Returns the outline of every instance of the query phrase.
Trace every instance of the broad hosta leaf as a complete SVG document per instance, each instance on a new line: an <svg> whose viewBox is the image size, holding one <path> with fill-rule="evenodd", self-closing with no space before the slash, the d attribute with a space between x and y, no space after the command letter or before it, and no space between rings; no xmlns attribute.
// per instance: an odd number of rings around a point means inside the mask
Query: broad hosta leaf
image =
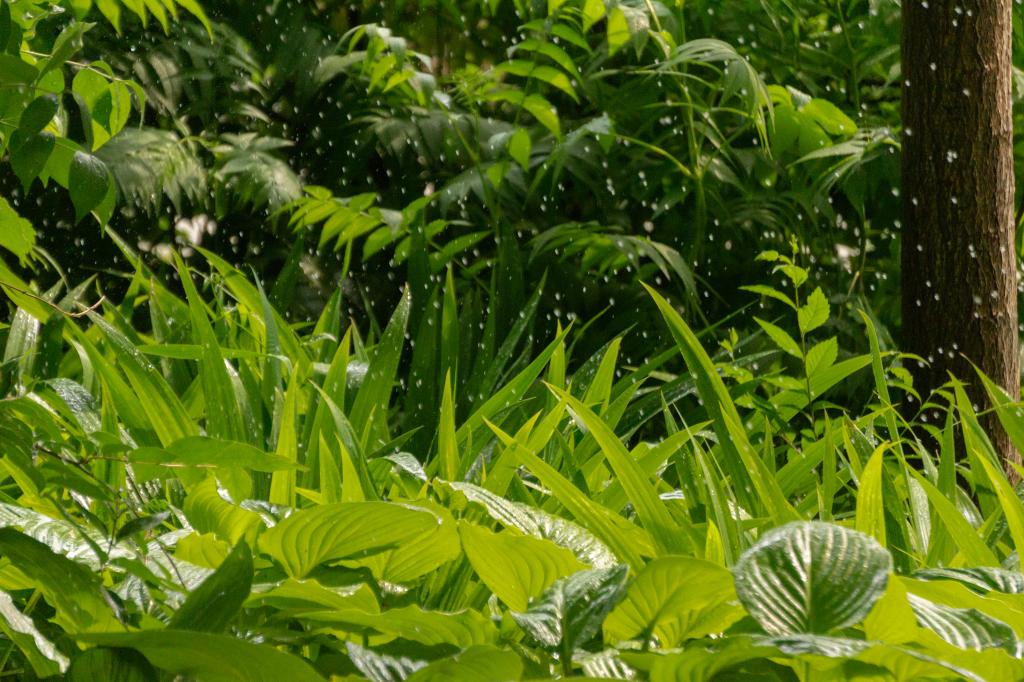
<svg viewBox="0 0 1024 682"><path fill-rule="evenodd" d="M474 682L513 681L521 679L523 672L523 663L513 652L489 646L473 646L450 658L437 661L418 671L408 678L408 682Z"/></svg>
<svg viewBox="0 0 1024 682"><path fill-rule="evenodd" d="M912 574L914 578L925 580L954 580L977 592L982 593L993 591L1010 594L1019 594L1024 593L1024 575L1018 572L992 567L979 567L977 568L932 568L919 570Z"/></svg>
<svg viewBox="0 0 1024 682"><path fill-rule="evenodd" d="M312 579L302 580L287 579L276 586L257 585L246 603L247 606L268 605L281 609L317 610L321 609L344 610L354 610L366 613L379 613L380 609L375 594L367 584L363 583L333 587L327 587Z"/></svg>
<svg viewBox="0 0 1024 682"><path fill-rule="evenodd" d="M527 535L548 540L573 552L579 560L596 568L609 568L617 564L615 556L607 546L586 528L566 519L548 513L535 507L498 496L486 489L469 483L449 482L445 484L465 495L468 500L480 504L489 516L509 528L514 528Z"/></svg>
<svg viewBox="0 0 1024 682"><path fill-rule="evenodd" d="M322 682L323 678L315 672L309 664L297 657L263 644L256 644L225 635L175 630L150 630L139 632L125 632L81 635L76 638L81 642L116 648L129 648L139 651L153 666L169 672L211 682L280 682L285 679L291 682Z"/></svg>
<svg viewBox="0 0 1024 682"><path fill-rule="evenodd" d="M156 672L147 660L139 653L131 649L115 649L103 647L94 647L79 653L72 661L66 679L72 682L93 682L100 680L107 682L150 682L156 678Z"/></svg>
<svg viewBox="0 0 1024 682"><path fill-rule="evenodd" d="M623 600L609 615L604 623L604 630L610 642L655 635L662 647L676 646L684 639L720 632L742 617L743 612L737 601L731 573L723 566L695 558L670 556L655 559L644 568L630 585Z"/></svg>
<svg viewBox="0 0 1024 682"><path fill-rule="evenodd" d="M651 669L650 682L701 682L714 679L791 679L792 674L768 660L778 662L788 659L797 659L799 668L818 671L826 679L886 679L911 680L955 677L980 682L984 679L961 667L912 649L882 645L862 640L814 635L794 635L787 637L762 637L741 635L722 639L706 647L693 647L682 653L659 657Z"/></svg>
<svg viewBox="0 0 1024 682"><path fill-rule="evenodd" d="M29 578L57 612L55 621L68 631L80 631L120 627L95 575L84 566L52 552L47 546L11 528L0 529L0 554Z"/></svg>
<svg viewBox="0 0 1024 682"><path fill-rule="evenodd" d="M412 540L400 544L397 548L381 552L360 560L345 562L350 566L364 566L370 569L377 579L393 583L404 584L415 580L437 569L448 562L461 557L461 547L455 520L447 509L426 500L420 500L409 504L410 507L425 509L437 517L439 521L430 532L422 533Z"/></svg>
<svg viewBox="0 0 1024 682"><path fill-rule="evenodd" d="M394 609L379 613L368 613L351 609L336 611L317 611L304 614L303 618L313 621L332 624L335 628L355 632L376 632L420 643L427 646L446 645L465 647L477 644L489 644L495 642L498 636L497 628L489 618L477 610L466 610L455 612L430 611L415 605Z"/></svg>
<svg viewBox="0 0 1024 682"><path fill-rule="evenodd" d="M134 552L120 542L110 545L108 539L88 528L77 527L71 523L60 519L56 519L27 508L0 502L0 527L15 527L23 533L49 547L52 551L76 562L96 569L102 562L102 556L95 551L100 547L109 559L134 556Z"/></svg>
<svg viewBox="0 0 1024 682"><path fill-rule="evenodd" d="M613 568L581 571L554 583L529 610L523 613L513 613L513 618L528 635L540 645L551 649L572 651L589 640L596 634L609 611L614 608L623 595L627 570L625 564Z"/></svg>
<svg viewBox="0 0 1024 682"><path fill-rule="evenodd" d="M235 544L244 537L247 542L252 542L262 522L258 514L230 502L223 497L214 478L209 477L190 491L185 503L184 510L186 516L194 528L201 533L213 533L230 544Z"/></svg>
<svg viewBox="0 0 1024 682"><path fill-rule="evenodd" d="M427 665L426 661L397 656L381 654L348 641L346 645L349 658L358 670L371 682L401 682L409 677L413 673Z"/></svg>
<svg viewBox="0 0 1024 682"><path fill-rule="evenodd" d="M240 542L218 567L214 573L205 579L201 585L190 594L182 606L176 611L169 624L170 628L204 632L219 632L225 629L239 611L249 595L253 577L253 560L251 551L245 542Z"/></svg>
<svg viewBox="0 0 1024 682"><path fill-rule="evenodd" d="M884 592L892 565L891 556L871 537L839 526L817 522L794 522L770 531L742 555L734 570L737 594L748 611L767 632L778 635L803 634L823 634L860 622Z"/></svg>
<svg viewBox="0 0 1024 682"><path fill-rule="evenodd" d="M459 526L462 544L470 563L483 583L509 607L517 611L525 611L533 600L558 579L587 568L567 550L547 541L516 534L512 532L494 533L486 528L463 522Z"/></svg>
<svg viewBox="0 0 1024 682"><path fill-rule="evenodd" d="M959 648L979 651L988 648L1000 648L1017 655L1020 646L1013 629L1007 624L973 608L957 608L937 603L910 593L908 599L919 624L933 631L946 641Z"/></svg>
<svg viewBox="0 0 1024 682"><path fill-rule="evenodd" d="M259 547L279 562L292 577L303 577L318 564L327 561L348 558L356 558L397 547L435 529L440 522L440 518L430 511L392 503L378 502L354 502L326 505L296 512L261 536Z"/></svg>
<svg viewBox="0 0 1024 682"><path fill-rule="evenodd" d="M68 667L68 659L53 643L38 631L33 620L18 610L9 594L0 591L0 627L8 639L21 650L38 677L47 677L63 673Z"/></svg>

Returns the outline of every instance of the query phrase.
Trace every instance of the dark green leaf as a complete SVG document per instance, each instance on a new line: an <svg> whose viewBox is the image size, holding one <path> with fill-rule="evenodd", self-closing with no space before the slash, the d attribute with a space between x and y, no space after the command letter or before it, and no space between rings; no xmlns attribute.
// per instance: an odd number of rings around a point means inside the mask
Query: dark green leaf
<svg viewBox="0 0 1024 682"><path fill-rule="evenodd" d="M102 203L110 186L110 177L106 165L99 159L93 155L82 152L75 152L69 171L69 192L76 211L76 221L80 221L83 217Z"/></svg>
<svg viewBox="0 0 1024 682"><path fill-rule="evenodd" d="M571 652L591 639L598 631L605 617L623 596L628 569L624 564L612 568L581 571L554 583L526 613L513 613L513 618L528 635L540 645L549 649Z"/></svg>
<svg viewBox="0 0 1024 682"><path fill-rule="evenodd" d="M56 96L48 93L40 96L33 100L22 112L19 123L19 131L28 138L32 137L43 130L50 122L58 111L58 101Z"/></svg>
<svg viewBox="0 0 1024 682"><path fill-rule="evenodd" d="M11 154L11 166L26 192L27 192L33 180L41 173L54 149L55 143L55 138L51 133L42 132L28 138L18 134L12 135Z"/></svg>
<svg viewBox="0 0 1024 682"><path fill-rule="evenodd" d="M115 649L103 647L94 647L80 653L72 660L66 679L70 682L95 682L99 680L106 682L155 682L158 678L156 671L140 653L131 649Z"/></svg>
<svg viewBox="0 0 1024 682"><path fill-rule="evenodd" d="M80 642L118 648L130 648L139 651L152 665L169 672L210 682L320 682L324 679L301 659L267 645L253 643L225 635L168 629L143 631L77 635Z"/></svg>
<svg viewBox="0 0 1024 682"><path fill-rule="evenodd" d="M202 632L222 632L239 611L249 595L253 577L253 558L248 545L244 541L237 544L212 575L206 578L200 586L192 591L184 603L173 616L168 627L172 628Z"/></svg>
<svg viewBox="0 0 1024 682"><path fill-rule="evenodd" d="M768 532L741 556L734 570L737 595L748 611L767 632L780 635L813 633L825 634L860 622L884 592L893 563L890 555L870 536L840 526L818 522L794 522Z"/></svg>

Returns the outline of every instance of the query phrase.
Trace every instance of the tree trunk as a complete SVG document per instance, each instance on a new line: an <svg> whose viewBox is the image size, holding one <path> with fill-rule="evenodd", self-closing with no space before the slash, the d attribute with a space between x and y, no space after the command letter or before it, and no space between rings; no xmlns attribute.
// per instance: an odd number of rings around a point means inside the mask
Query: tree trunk
<svg viewBox="0 0 1024 682"><path fill-rule="evenodd" d="M916 387L923 397L947 381L949 372L970 385L969 396L980 407L988 403L971 362L1017 399L1020 387L1016 273L1014 246L1014 180L1011 97L1011 0L982 0L965 3L960 0L904 0L902 46L903 98L902 194L904 218L902 241L903 323L904 349L930 361L929 367L912 368ZM993 414L982 421L1004 462L1020 460Z"/></svg>

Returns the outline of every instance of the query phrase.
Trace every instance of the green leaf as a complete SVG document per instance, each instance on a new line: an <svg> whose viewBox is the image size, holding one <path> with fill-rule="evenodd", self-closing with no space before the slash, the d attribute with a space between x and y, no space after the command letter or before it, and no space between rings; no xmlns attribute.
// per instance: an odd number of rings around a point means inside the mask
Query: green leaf
<svg viewBox="0 0 1024 682"><path fill-rule="evenodd" d="M800 114L789 104L775 106L768 130L771 147L772 155L777 158L793 147L797 142L801 127Z"/></svg>
<svg viewBox="0 0 1024 682"><path fill-rule="evenodd" d="M214 572L204 580L200 586L191 592L186 600L170 620L168 627L172 629L179 629L200 632L220 632L224 630L241 609L249 595L253 577L253 558L248 545L243 541L238 544Z"/></svg>
<svg viewBox="0 0 1024 682"><path fill-rule="evenodd" d="M736 592L744 606L767 632L779 635L804 634L825 634L860 622L884 593L892 563L890 555L871 537L839 526L817 522L794 522L768 532L741 556L735 568Z"/></svg>
<svg viewBox="0 0 1024 682"><path fill-rule="evenodd" d="M36 98L24 109L20 117L18 131L27 137L31 137L42 131L51 121L57 113L59 106L58 99L54 94L47 93Z"/></svg>
<svg viewBox="0 0 1024 682"><path fill-rule="evenodd" d="M947 499L945 495L913 468L907 470L909 474L915 478L925 492L929 502L951 537L955 540L960 553L966 562L974 566L999 566L1000 562L975 529L960 511L955 503Z"/></svg>
<svg viewBox="0 0 1024 682"><path fill-rule="evenodd" d="M250 436L243 419L229 370L221 351L217 336L207 315L206 309L192 280L192 273L175 251L175 263L188 302L193 339L203 347L199 373L205 407L207 432L213 437L245 442Z"/></svg>
<svg viewBox="0 0 1024 682"><path fill-rule="evenodd" d="M82 48L82 35L91 28L93 24L78 22L71 22L60 34L55 41L49 58L44 61L39 76L40 80L50 71L61 68L69 58Z"/></svg>
<svg viewBox="0 0 1024 682"><path fill-rule="evenodd" d="M603 624L607 642L656 636L660 647L669 648L680 645L684 640L721 632L744 615L737 603L732 574L723 566L695 558L672 556L654 559L644 568L630 585L623 600L609 615Z"/></svg>
<svg viewBox="0 0 1024 682"><path fill-rule="evenodd" d="M523 673L523 663L515 653L494 647L477 645L468 648L452 657L434 662L407 678L407 682L491 682L495 680L520 680Z"/></svg>
<svg viewBox="0 0 1024 682"><path fill-rule="evenodd" d="M604 543L584 527L564 518L547 512L534 506L503 498L484 488L467 483L448 483L449 487L463 494L471 502L479 504L490 517L507 527L516 529L526 535L550 541L573 552L577 559L595 568L608 568L618 563L615 556Z"/></svg>
<svg viewBox="0 0 1024 682"><path fill-rule="evenodd" d="M2 528L0 532L0 555L25 574L39 590L56 611L55 621L68 632L111 628L119 625L95 575L84 566L55 553L45 545L11 528Z"/></svg>
<svg viewBox="0 0 1024 682"><path fill-rule="evenodd" d="M755 317L755 322L762 328L781 350L797 358L803 359L803 354L799 345L787 332L773 324Z"/></svg>
<svg viewBox="0 0 1024 682"><path fill-rule="evenodd" d="M144 631L78 635L77 639L81 642L117 648L128 648L137 650L154 666L168 672L211 682L273 682L323 682L323 678L305 661L268 645L252 643L227 635L166 629Z"/></svg>
<svg viewBox="0 0 1024 682"><path fill-rule="evenodd" d="M687 538L660 499L655 486L639 468L620 440L604 421L569 393L549 385L550 390L568 405L579 420L596 439L629 500L634 505L645 528L655 541L662 553L682 552L692 548Z"/></svg>
<svg viewBox="0 0 1024 682"><path fill-rule="evenodd" d="M289 459L268 453L248 444L200 436L189 436L175 441L165 448L146 447L137 449L129 453L129 460L134 464L148 464L163 467L172 472L178 469L196 469L239 468L260 472L270 472L293 470L299 466Z"/></svg>
<svg viewBox="0 0 1024 682"><path fill-rule="evenodd" d="M35 231L31 224L15 212L6 199L0 196L0 247L8 250L20 259L27 257L31 252L35 244Z"/></svg>
<svg viewBox="0 0 1024 682"><path fill-rule="evenodd" d="M68 667L69 660L58 648L37 629L32 619L17 609L9 593L0 591L0 628L11 642L19 648L32 667L36 675L43 678L63 673Z"/></svg>
<svg viewBox="0 0 1024 682"><path fill-rule="evenodd" d="M616 5L608 12L607 23L607 36L608 52L610 56L614 54L631 39L630 27L627 19L621 7Z"/></svg>
<svg viewBox="0 0 1024 682"><path fill-rule="evenodd" d="M361 444L365 445L371 429L370 419L372 414L376 423L384 423L387 413L399 363L404 345L404 340L412 302L411 294L407 289L375 349L364 380L354 400L349 417L350 422L360 437Z"/></svg>
<svg viewBox="0 0 1024 682"><path fill-rule="evenodd" d="M815 345L807 352L806 361L806 373L808 377L815 377L833 365L838 356L838 343L835 337L832 337Z"/></svg>
<svg viewBox="0 0 1024 682"><path fill-rule="evenodd" d="M827 299L819 286L808 298L805 304L798 311L798 320L800 329L802 333L806 334L823 325L828 319L830 315L830 307Z"/></svg>
<svg viewBox="0 0 1024 682"><path fill-rule="evenodd" d="M6 86L15 85L28 85L34 82L37 78L39 74L38 69L34 66L22 60L16 56L0 53L0 85ZM4 46L0 45L0 51Z"/></svg>
<svg viewBox="0 0 1024 682"><path fill-rule="evenodd" d="M592 639L599 629L605 617L623 596L627 569L624 564L613 568L581 571L555 582L526 613L512 613L513 618L530 637L543 647L562 652L571 652Z"/></svg>
<svg viewBox="0 0 1024 682"><path fill-rule="evenodd" d="M732 481L733 487L739 502L749 509L754 509L759 504L764 507L777 523L800 518L787 500L778 483L751 445L735 405L713 362L701 345L699 339L672 306L654 290L644 285L658 307L691 373L695 378L698 391L709 416L713 420L718 442L725 455L721 460Z"/></svg>
<svg viewBox="0 0 1024 682"><path fill-rule="evenodd" d="M525 129L519 128L510 137L508 143L509 156L525 171L529 171L532 144L529 134Z"/></svg>
<svg viewBox="0 0 1024 682"><path fill-rule="evenodd" d="M304 618L314 622L330 623L333 627L363 633L368 629L428 646L449 645L460 647L494 643L498 638L498 631L491 618L476 610L465 610L454 612L431 611L415 605L391 609L382 613L370 613L353 609L334 611L318 611L305 614Z"/></svg>
<svg viewBox="0 0 1024 682"><path fill-rule="evenodd" d="M371 682L394 682L405 679L428 664L424 661L403 656L395 656L379 653L371 649L360 646L352 642L346 642L346 649L349 659L364 677Z"/></svg>
<svg viewBox="0 0 1024 682"><path fill-rule="evenodd" d="M158 674L141 654L131 649L117 649L102 647L94 647L81 652L74 657L68 670L66 679L70 682L93 682L100 680L107 682L152 682Z"/></svg>
<svg viewBox="0 0 1024 682"><path fill-rule="evenodd" d="M367 567L377 579L397 584L408 584L450 562L461 558L462 551L456 523L450 512L446 509L429 500L420 500L408 503L411 507L422 508L436 515L440 521L430 532L420 534L416 539L403 543L395 549L381 552L363 559L346 561L346 565L354 567Z"/></svg>
<svg viewBox="0 0 1024 682"><path fill-rule="evenodd" d="M110 187L110 176L106 166L100 159L92 155L79 151L74 154L69 170L68 183L69 192L76 211L76 221L79 221L102 203Z"/></svg>
<svg viewBox="0 0 1024 682"><path fill-rule="evenodd" d="M1000 648L1016 656L1019 643L1013 630L1009 625L974 608L957 608L937 603L913 594L908 594L908 600L920 625L931 630L953 646L963 649L972 649L978 651L989 648Z"/></svg>
<svg viewBox="0 0 1024 682"><path fill-rule="evenodd" d="M512 532L494 533L477 525L461 522L459 528L463 548L470 563L482 582L512 610L525 611L533 600L540 595L556 580L586 568L571 552L548 541L516 534Z"/></svg>
<svg viewBox="0 0 1024 682"><path fill-rule="evenodd" d="M27 192L35 178L39 176L55 148L55 138L53 134L48 132L41 132L26 139L18 134L12 135L12 139L10 161L12 169L22 184L23 189Z"/></svg>
<svg viewBox="0 0 1024 682"><path fill-rule="evenodd" d="M200 533L212 533L231 544L237 544L243 537L248 542L252 542L262 522L258 514L231 503L224 499L219 492L216 479L209 477L190 491L185 501L184 512L191 525Z"/></svg>
<svg viewBox="0 0 1024 682"><path fill-rule="evenodd" d="M801 109L802 114L811 118L827 132L832 135L853 135L857 130L857 124L842 112L838 107L826 100L818 98L814 98Z"/></svg>
<svg viewBox="0 0 1024 682"><path fill-rule="evenodd" d="M327 561L365 556L397 547L435 529L440 520L434 513L420 508L385 502L344 502L297 511L261 535L259 543L260 549L278 561L290 576L301 578L318 565Z"/></svg>
<svg viewBox="0 0 1024 682"><path fill-rule="evenodd" d="M879 542L882 547L886 547L885 512L883 494L883 478L884 456L885 451L890 444L886 443L877 448L862 471L857 492L856 521L856 530L873 537Z"/></svg>
<svg viewBox="0 0 1024 682"><path fill-rule="evenodd" d="M1010 594L1024 594L1024 575L1018 572L992 567L979 567L975 568L927 568L916 571L912 577L916 579L931 580L949 580L959 582L973 591L983 594L992 591Z"/></svg>

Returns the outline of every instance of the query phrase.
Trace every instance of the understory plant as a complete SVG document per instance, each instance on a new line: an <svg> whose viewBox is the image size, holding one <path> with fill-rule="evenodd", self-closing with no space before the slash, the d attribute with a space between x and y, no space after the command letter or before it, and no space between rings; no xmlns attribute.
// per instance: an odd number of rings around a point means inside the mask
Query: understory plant
<svg viewBox="0 0 1024 682"><path fill-rule="evenodd" d="M893 407L890 389L902 388L895 356L880 352L871 319L863 317L871 353L842 358L827 330L830 306L818 290L806 294L806 271L789 255L765 254L793 288L749 287L798 316L799 341L763 319L763 337L727 344L713 357L671 303L649 290L676 345L635 367L621 364L618 338L588 358L572 358L575 328L532 340L533 307L480 367L461 345L480 314L445 287L418 309L407 290L381 331L365 336L344 321L337 297L313 326L285 322L257 282L209 252L204 276L177 260L181 296L123 245L134 270L126 298L75 309L91 288L39 296L37 311L19 310L6 334L0 424L4 447L0 488L0 627L8 640L3 669L25 678L114 679L498 679L589 678L687 680L756 676L769 679L1020 679L1024 614L1017 549L1024 540L1024 506L994 456L960 385L951 383L945 424L931 424L938 450L921 443ZM862 415L845 413L827 400L833 386L862 371L874 377L874 400ZM990 385L994 407L1014 440L1024 447L1020 410Z"/></svg>

